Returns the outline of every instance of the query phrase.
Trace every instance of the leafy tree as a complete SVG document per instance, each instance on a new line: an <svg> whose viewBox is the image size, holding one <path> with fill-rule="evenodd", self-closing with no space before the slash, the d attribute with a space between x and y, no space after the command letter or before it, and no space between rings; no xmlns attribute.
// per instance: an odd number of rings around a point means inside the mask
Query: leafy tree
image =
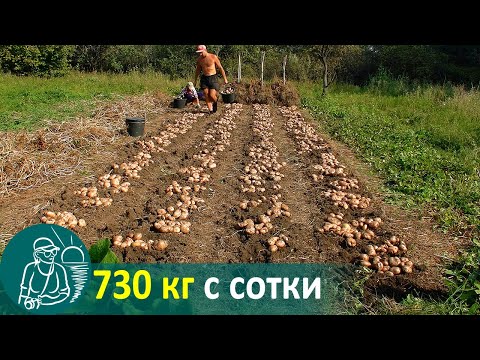
<svg viewBox="0 0 480 360"><path fill-rule="evenodd" d="M90 72L95 71L100 71L105 70L106 66L106 55L108 51L111 46L107 45L79 45L75 47L75 51L72 60L72 67L78 70Z"/></svg>
<svg viewBox="0 0 480 360"><path fill-rule="evenodd" d="M426 45L391 45L380 47L380 65L386 68L395 76L406 76L411 79L426 80L441 80L441 64L447 61L447 57L430 46Z"/></svg>
<svg viewBox="0 0 480 360"><path fill-rule="evenodd" d="M173 78L179 77L192 78L195 72L196 56L194 45L155 45L151 50L152 64L153 68Z"/></svg>
<svg viewBox="0 0 480 360"><path fill-rule="evenodd" d="M353 56L361 51L360 45L315 45L311 47L310 52L321 61L323 68L322 74L323 84L322 96L326 96L328 87L336 80L339 71L348 56Z"/></svg>
<svg viewBox="0 0 480 360"><path fill-rule="evenodd" d="M121 73L129 72L134 70L143 71L147 70L150 66L150 60L149 47L142 45L120 45L116 46L111 46L106 50L104 58L104 70Z"/></svg>
<svg viewBox="0 0 480 360"><path fill-rule="evenodd" d="M70 67L69 61L74 51L74 46L50 45L5 45L0 47L0 59L1 67L4 72L9 72L18 75L58 76L64 74Z"/></svg>

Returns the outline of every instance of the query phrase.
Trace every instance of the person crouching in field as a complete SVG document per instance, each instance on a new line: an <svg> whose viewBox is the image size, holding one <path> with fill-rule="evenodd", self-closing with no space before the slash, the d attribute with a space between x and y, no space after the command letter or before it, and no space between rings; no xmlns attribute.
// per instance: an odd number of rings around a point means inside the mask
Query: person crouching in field
<svg viewBox="0 0 480 360"><path fill-rule="evenodd" d="M197 92L192 82L188 82L188 84L184 87L179 95L179 97L181 97L187 99L187 104L192 103L198 108L200 108L200 101L199 103L200 98L203 98L203 92L201 91Z"/></svg>

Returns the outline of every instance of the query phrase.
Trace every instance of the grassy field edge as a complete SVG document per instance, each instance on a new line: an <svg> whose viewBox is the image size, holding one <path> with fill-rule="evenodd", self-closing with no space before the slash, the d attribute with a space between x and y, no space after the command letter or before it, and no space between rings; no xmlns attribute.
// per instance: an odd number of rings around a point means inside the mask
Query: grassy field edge
<svg viewBox="0 0 480 360"><path fill-rule="evenodd" d="M415 209L421 214L427 214L432 217L441 229L452 236L465 238L470 245L455 259L450 259L450 266L445 269L445 280L450 289L449 297L445 300L409 296L400 304L387 304L382 311L388 313L429 313L452 314L479 313L480 296L480 273L478 267L480 260L480 160L480 93L476 91L466 91L461 88L449 88L438 86L430 86L400 95L392 95L382 89L339 85L326 97L321 96L321 84L301 83L298 86L304 107L308 109L318 122L321 129L333 138L346 144L382 178L388 201L404 208Z"/></svg>

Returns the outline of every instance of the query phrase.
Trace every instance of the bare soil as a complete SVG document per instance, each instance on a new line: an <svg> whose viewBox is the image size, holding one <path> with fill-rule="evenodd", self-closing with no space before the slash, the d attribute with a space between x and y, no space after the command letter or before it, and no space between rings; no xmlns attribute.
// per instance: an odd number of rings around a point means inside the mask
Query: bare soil
<svg viewBox="0 0 480 360"><path fill-rule="evenodd" d="M255 262L293 263L308 262L354 264L364 247L358 246L353 248L346 246L343 237L321 231L326 214L340 210L321 194L328 186L328 181L314 182L311 177L310 167L321 162L319 153L299 154L293 139L284 128L285 120L275 104L269 106L273 124L272 139L279 152L278 161L287 163L281 170L285 176L279 183L282 189L274 191L270 182L266 187L266 197L278 192L282 194L281 201L289 205L291 216L273 219L273 231L265 235L249 235L237 226L239 222L265 211L266 203L247 212L239 208L240 201L254 199L253 195L242 193L239 179L249 161L249 147L259 140L252 130L254 110L252 105L245 104L240 114L235 117L229 145L216 155L217 167L209 172L211 178L201 196L205 201L188 218L192 225L189 233L159 233L153 227L158 207L167 207L173 200L166 196L165 189L174 181L185 182L185 175L180 173L181 168L199 165L193 156L206 147L201 145L204 134L227 110L227 105L220 103L217 114L200 116L188 133L178 135L164 152L153 154L154 163L142 170L140 179L130 179L131 191L116 195L111 207L81 207L79 197L72 192L83 186L95 186L97 178L111 170L111 164L130 160L141 150L136 142L140 138L129 137L124 130L118 130L116 134L118 140L105 146L105 151L83 159L90 171L78 171L71 175L52 179L41 186L11 194L0 199L0 241L6 242L17 232L29 225L39 223L43 210L70 211L78 218L85 219L87 226L75 230L88 247L99 239L112 237L130 230L143 233L143 240L167 240L169 244L165 251L112 247L123 262L176 263L232 263ZM375 272L366 283L366 301L371 301L370 296L384 295L399 298L415 290L422 293L441 294L446 290L442 280L442 258L455 256L463 244L454 242L443 234L434 230L431 221L385 203L381 189L381 181L370 174L367 167L346 147L320 134L329 145L329 149L346 168L346 173L358 179L362 195L371 197L372 201L369 207L363 210L345 211L347 220L360 216L383 218L384 223L377 235L379 241L395 235L405 240L409 246L408 255L415 265L413 273L389 277ZM161 133L167 124L179 119L187 112L193 112L192 108L176 109L168 107L165 100L161 111L149 117L146 133L141 139L148 139ZM275 252L268 251L267 238L280 234L286 235L289 240L285 248ZM316 127L309 114L304 113L305 119ZM252 85L248 90L251 96L256 96ZM265 97L274 97L275 87Z"/></svg>

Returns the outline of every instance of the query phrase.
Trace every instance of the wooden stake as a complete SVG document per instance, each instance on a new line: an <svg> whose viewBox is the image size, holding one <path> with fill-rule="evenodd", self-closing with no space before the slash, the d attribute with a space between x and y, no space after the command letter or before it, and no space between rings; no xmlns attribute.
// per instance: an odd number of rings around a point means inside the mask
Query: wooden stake
<svg viewBox="0 0 480 360"><path fill-rule="evenodd" d="M286 82L286 67L287 59L287 55L285 55L283 63L283 83L285 86Z"/></svg>

